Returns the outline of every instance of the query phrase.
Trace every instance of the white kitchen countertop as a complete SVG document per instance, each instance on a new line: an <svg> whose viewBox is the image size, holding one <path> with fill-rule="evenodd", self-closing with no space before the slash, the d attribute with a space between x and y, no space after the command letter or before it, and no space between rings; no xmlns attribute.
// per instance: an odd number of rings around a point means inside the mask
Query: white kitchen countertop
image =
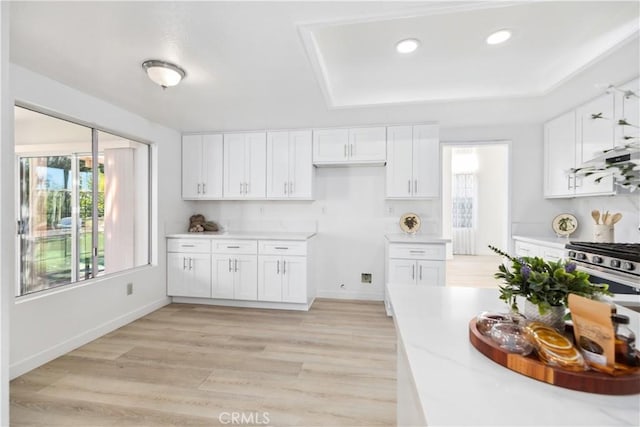
<svg viewBox="0 0 640 427"><path fill-rule="evenodd" d="M391 243L408 243L443 244L451 242L451 239L444 238L437 236L425 234L415 234L395 233L390 234L386 234L385 236L387 240Z"/></svg>
<svg viewBox="0 0 640 427"><path fill-rule="evenodd" d="M561 249L565 249L565 245L569 243L573 239L564 237L535 237L529 236L515 235L511 237L515 240L518 240L529 243L548 246Z"/></svg>
<svg viewBox="0 0 640 427"><path fill-rule="evenodd" d="M223 232L207 232L185 233L170 234L165 237L170 238L223 239L257 240L297 240L301 241L308 240L317 234L314 232L284 232L250 231L225 231Z"/></svg>
<svg viewBox="0 0 640 427"><path fill-rule="evenodd" d="M498 298L498 290L491 289L427 287L429 286L387 285L399 341L406 352L418 399L428 425L528 425L533 426L576 425L640 425L640 399L638 395L614 396L579 392L547 384L524 376L495 363L473 347L468 338L468 324L471 318L484 310L506 311L506 304ZM617 312L630 315L632 329L638 334L639 315L620 306Z"/></svg>

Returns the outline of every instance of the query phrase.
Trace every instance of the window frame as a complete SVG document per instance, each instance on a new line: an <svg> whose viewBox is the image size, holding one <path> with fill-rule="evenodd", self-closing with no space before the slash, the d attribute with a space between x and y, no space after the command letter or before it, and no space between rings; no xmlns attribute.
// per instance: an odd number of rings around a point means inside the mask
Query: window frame
<svg viewBox="0 0 640 427"><path fill-rule="evenodd" d="M16 225L15 244L15 258L14 263L16 270L14 289L14 297L17 302L29 300L93 284L141 269L148 268L154 266L155 253L153 249L154 230L156 216L153 209L154 203L154 179L153 159L155 151L155 144L147 139L101 126L96 123L87 122L43 107L20 101L16 99L12 106L21 108L59 120L85 127L91 132L91 154L92 160L96 165L100 154L97 149L99 144L98 133L101 132L147 146L147 215L147 260L145 264L126 269L100 275L92 275L90 279L73 281L46 289L25 294L21 294L21 276L22 276L20 242L21 236L19 232L21 183L20 176L20 162L23 157L62 155L69 155L59 150L41 151L35 150L27 155L22 155L15 152L15 127L13 134L14 158L14 219ZM92 219L97 217L98 206L97 199L98 181L96 177L99 173L97 168L93 168L92 175ZM92 221L92 248L97 247L98 233L98 221ZM97 271L97 258L93 256L93 271ZM15 117L13 122L15 126Z"/></svg>

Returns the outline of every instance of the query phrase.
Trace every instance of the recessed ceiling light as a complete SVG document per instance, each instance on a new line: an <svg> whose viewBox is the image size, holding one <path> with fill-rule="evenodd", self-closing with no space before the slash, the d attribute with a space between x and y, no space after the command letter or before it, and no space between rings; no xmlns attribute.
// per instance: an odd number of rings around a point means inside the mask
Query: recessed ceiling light
<svg viewBox="0 0 640 427"><path fill-rule="evenodd" d="M411 39L406 39L399 41L396 45L396 50L400 53L410 53L414 51L419 47L420 43L420 41L416 39L410 38Z"/></svg>
<svg viewBox="0 0 640 427"><path fill-rule="evenodd" d="M164 89L168 87L177 85L186 75L185 71L180 67L174 64L159 60L148 60L143 62L142 66L146 71L149 78Z"/></svg>
<svg viewBox="0 0 640 427"><path fill-rule="evenodd" d="M502 43L506 41L511 38L511 31L506 29L502 29L495 32L488 36L486 40L487 44L493 45Z"/></svg>

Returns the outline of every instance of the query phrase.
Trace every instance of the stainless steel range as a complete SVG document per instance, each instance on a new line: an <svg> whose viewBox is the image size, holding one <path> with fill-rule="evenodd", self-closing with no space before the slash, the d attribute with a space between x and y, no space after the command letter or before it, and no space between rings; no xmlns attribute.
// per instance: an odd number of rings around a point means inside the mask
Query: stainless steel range
<svg viewBox="0 0 640 427"><path fill-rule="evenodd" d="M640 244L630 243L612 243L578 242L572 241L564 246L568 251L568 256L577 264L579 269L589 274L591 283L609 283L609 290L616 294L640 294Z"/></svg>

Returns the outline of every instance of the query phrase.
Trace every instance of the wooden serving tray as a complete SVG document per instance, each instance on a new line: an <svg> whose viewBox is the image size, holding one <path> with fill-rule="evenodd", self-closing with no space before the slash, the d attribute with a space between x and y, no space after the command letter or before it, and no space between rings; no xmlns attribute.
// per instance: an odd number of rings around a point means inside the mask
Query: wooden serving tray
<svg viewBox="0 0 640 427"><path fill-rule="evenodd" d="M576 372L546 365L534 355L525 356L509 353L502 349L490 338L481 334L476 327L476 321L474 317L469 324L469 338L473 346L483 354L495 362L512 370L528 377L561 387L585 392L612 395L627 395L640 393L640 369L628 375L614 376L595 371L586 371Z"/></svg>

